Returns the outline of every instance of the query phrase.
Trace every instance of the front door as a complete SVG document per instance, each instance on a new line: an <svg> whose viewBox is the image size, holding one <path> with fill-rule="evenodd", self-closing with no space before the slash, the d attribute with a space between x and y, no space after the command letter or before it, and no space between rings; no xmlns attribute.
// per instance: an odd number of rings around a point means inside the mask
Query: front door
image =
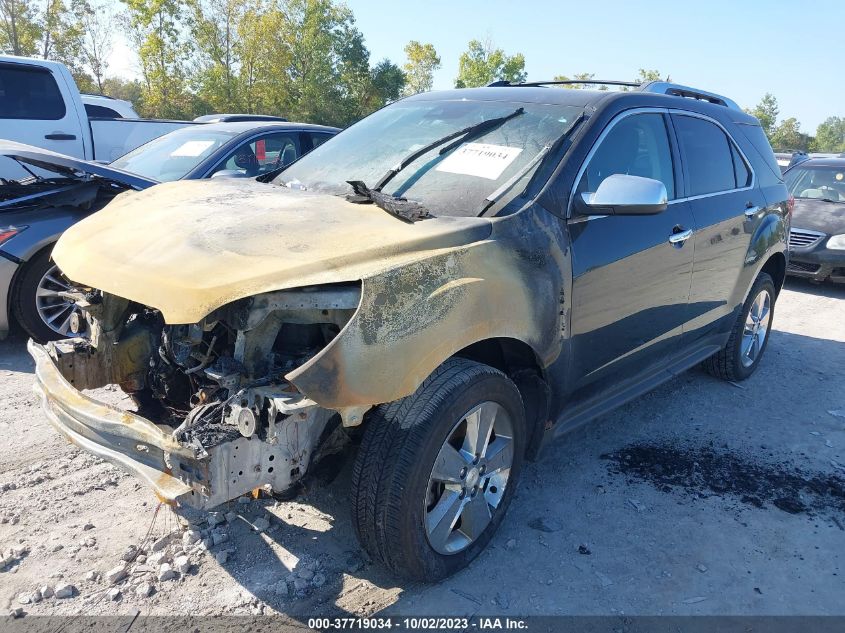
<svg viewBox="0 0 845 633"><path fill-rule="evenodd" d="M573 217L569 224L572 251L573 273L570 383L573 403L586 398L615 383L615 379L636 374L676 352L686 318L693 260L693 245L690 240L669 242L673 235L684 234L694 228L689 202L680 200L677 155L670 140L668 114L656 110L625 115L615 121L599 140L576 187L576 195L595 191L604 178L614 174L628 174L660 180L666 187L670 203L663 213L644 216L609 216Z"/></svg>

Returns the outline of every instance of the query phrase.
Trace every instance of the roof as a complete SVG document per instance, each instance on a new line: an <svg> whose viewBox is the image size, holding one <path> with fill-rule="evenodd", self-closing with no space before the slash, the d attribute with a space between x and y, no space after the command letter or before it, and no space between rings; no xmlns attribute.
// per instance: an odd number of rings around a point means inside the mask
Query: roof
<svg viewBox="0 0 845 633"><path fill-rule="evenodd" d="M305 123L293 122L271 121L241 121L237 122L207 123L201 125L201 129L210 130L216 130L235 133L241 133L253 131L272 130L287 130L292 129L301 130L320 131L333 133L340 132L339 128ZM196 127L190 128L196 130L200 128Z"/></svg>
<svg viewBox="0 0 845 633"><path fill-rule="evenodd" d="M845 169L845 157L825 157L815 158L811 157L800 162L796 166L808 167L808 166L825 168L826 167L842 169Z"/></svg>
<svg viewBox="0 0 845 633"><path fill-rule="evenodd" d="M476 88L444 90L418 94L406 99L411 100L431 101L442 100L463 100L516 102L585 107L592 106L597 108L607 106L620 101L632 103L631 107L647 106L685 109L713 115L720 118L730 117L734 122L757 125L757 120L740 109L729 99L700 91L725 100L728 105L722 105L662 91L678 88L677 92L684 94L695 90L663 82L653 82L636 89L621 91L582 89L569 89L548 85L544 86L515 84L507 86L491 86Z"/></svg>

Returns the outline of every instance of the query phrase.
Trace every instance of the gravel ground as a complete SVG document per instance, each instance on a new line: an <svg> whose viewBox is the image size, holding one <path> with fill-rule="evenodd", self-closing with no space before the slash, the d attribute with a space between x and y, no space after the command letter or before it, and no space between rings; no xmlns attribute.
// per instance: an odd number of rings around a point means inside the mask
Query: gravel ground
<svg viewBox="0 0 845 633"><path fill-rule="evenodd" d="M283 614L295 619L316 615L749 614L845 614L845 358L845 288L790 281L779 300L767 355L755 376L741 385L720 382L696 369L562 439L524 471L519 493L492 544L469 569L436 586L398 582L366 558L356 543L348 515L350 460L342 464L339 475L290 502L240 499L212 514L178 517L129 475L66 444L45 422L31 392L32 366L20 335L0 344L0 502L0 607L4 613L19 607L24 614ZM120 403L122 392L98 389L97 397Z"/></svg>

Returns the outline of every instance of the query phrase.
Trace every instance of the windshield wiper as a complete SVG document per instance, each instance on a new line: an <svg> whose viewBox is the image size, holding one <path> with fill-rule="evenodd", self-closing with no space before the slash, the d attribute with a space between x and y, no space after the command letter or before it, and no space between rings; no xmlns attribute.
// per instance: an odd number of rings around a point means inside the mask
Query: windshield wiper
<svg viewBox="0 0 845 633"><path fill-rule="evenodd" d="M353 187L354 195L346 197L348 201L355 203L372 203L398 218L408 222L414 222L434 216L423 206L404 198L382 193L382 188L400 172L419 158L437 147L455 139L457 140L441 150L438 155L443 155L467 140L487 133L511 119L524 113L524 108L520 107L510 114L477 123L435 140L410 154L383 175L371 189L362 181L346 181Z"/></svg>
<svg viewBox="0 0 845 633"><path fill-rule="evenodd" d="M372 203L396 217L404 221L411 223L424 219L434 217L423 205L401 197L397 197L369 188L363 181L347 181L352 187L355 193L353 196L347 196L347 201L355 203Z"/></svg>
<svg viewBox="0 0 845 633"><path fill-rule="evenodd" d="M558 149L586 117L583 111L559 138L552 143L546 144L528 163L506 182L496 190L487 196L482 203L478 216L484 216L491 207L492 207L536 165L542 161L549 153Z"/></svg>
<svg viewBox="0 0 845 633"><path fill-rule="evenodd" d="M388 171L380 178L372 189L380 192L386 184L400 172L419 158L433 149L451 140L461 137L459 141L448 146L440 151L441 155L471 138L485 134L511 119L524 113L524 108L520 107L510 114L481 122L467 127L435 140L410 154Z"/></svg>

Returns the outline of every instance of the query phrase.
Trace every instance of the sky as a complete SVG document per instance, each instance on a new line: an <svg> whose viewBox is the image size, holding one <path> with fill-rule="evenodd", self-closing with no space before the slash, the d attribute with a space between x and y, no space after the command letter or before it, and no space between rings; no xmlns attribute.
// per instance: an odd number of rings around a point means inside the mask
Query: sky
<svg viewBox="0 0 845 633"><path fill-rule="evenodd" d="M405 59L403 48L411 39L434 44L443 66L435 75L435 89L451 88L458 71L458 59L471 39L490 40L508 54L524 53L529 81L549 79L558 74L593 73L597 79L634 79L639 68L656 69L676 82L729 96L743 107L753 107L767 91L778 97L781 119L796 116L805 132L814 133L817 126L829 116L845 116L845 83L840 62L841 27L845 24L845 0L708 0L704 2L677 0L602 0L598 2L562 0L442 0L406 1L347 0L375 63L385 57L401 65ZM115 42L109 74L138 76L134 54L122 40Z"/></svg>

